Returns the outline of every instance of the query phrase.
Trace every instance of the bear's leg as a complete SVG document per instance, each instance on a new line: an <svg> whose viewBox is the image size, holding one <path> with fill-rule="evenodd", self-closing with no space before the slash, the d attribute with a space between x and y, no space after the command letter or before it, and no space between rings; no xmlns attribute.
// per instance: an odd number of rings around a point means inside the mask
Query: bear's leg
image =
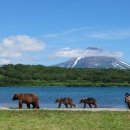
<svg viewBox="0 0 130 130"><path fill-rule="evenodd" d="M70 108L72 108L72 104L70 104Z"/></svg>
<svg viewBox="0 0 130 130"><path fill-rule="evenodd" d="M76 107L76 105L74 104L72 104L75 109Z"/></svg>
<svg viewBox="0 0 130 130"><path fill-rule="evenodd" d="M36 109L36 104L34 103L32 103L34 109L35 107Z"/></svg>
<svg viewBox="0 0 130 130"><path fill-rule="evenodd" d="M88 104L90 108L92 108L91 104Z"/></svg>
<svg viewBox="0 0 130 130"><path fill-rule="evenodd" d="M127 103L129 110L130 108L130 103Z"/></svg>
<svg viewBox="0 0 130 130"><path fill-rule="evenodd" d="M19 108L22 108L22 102L23 101L19 100Z"/></svg>
<svg viewBox="0 0 130 130"><path fill-rule="evenodd" d="M84 108L86 108L86 103L84 103Z"/></svg>
<svg viewBox="0 0 130 130"><path fill-rule="evenodd" d="M28 106L26 107L30 109L30 103L25 104Z"/></svg>
<svg viewBox="0 0 130 130"><path fill-rule="evenodd" d="M97 108L97 104L95 103L94 102L95 108Z"/></svg>
<svg viewBox="0 0 130 130"><path fill-rule="evenodd" d="M61 103L60 102L58 108L60 108L61 107Z"/></svg>
<svg viewBox="0 0 130 130"><path fill-rule="evenodd" d="M64 106L65 105L67 109L68 107L68 106L65 102Z"/></svg>

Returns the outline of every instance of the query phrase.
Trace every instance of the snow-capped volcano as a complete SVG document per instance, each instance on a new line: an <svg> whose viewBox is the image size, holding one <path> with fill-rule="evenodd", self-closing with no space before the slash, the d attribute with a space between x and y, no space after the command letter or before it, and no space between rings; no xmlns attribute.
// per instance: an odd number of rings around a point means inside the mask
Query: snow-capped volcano
<svg viewBox="0 0 130 130"><path fill-rule="evenodd" d="M120 53L115 53L105 52L102 50L97 48L89 47L82 52L84 53L80 53L80 55L67 61L56 65L56 66L60 67L71 68L109 68L126 69L130 69L130 64L127 63L119 59L118 55L120 55Z"/></svg>
<svg viewBox="0 0 130 130"><path fill-rule="evenodd" d="M58 67L73 68L110 68L125 69L130 69L130 64L127 63L123 61L112 57L100 56L94 56L90 57L84 57L80 58L82 57L73 58L65 62L61 63L57 65Z"/></svg>

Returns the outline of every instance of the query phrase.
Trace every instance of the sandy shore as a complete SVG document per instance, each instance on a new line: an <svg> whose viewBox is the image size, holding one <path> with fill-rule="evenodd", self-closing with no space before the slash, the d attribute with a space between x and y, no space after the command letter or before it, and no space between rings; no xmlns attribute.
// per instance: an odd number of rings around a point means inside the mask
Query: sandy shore
<svg viewBox="0 0 130 130"><path fill-rule="evenodd" d="M91 108L93 109L89 108L83 109L84 108L79 108L65 109L67 108L56 109L50 108L52 109L45 108L42 110L51 110L64 111L130 111L129 109L123 108Z"/></svg>
<svg viewBox="0 0 130 130"><path fill-rule="evenodd" d="M53 110L60 111L130 111L130 109L124 108L91 108L93 109L89 108L84 109L82 108L73 108L69 109L63 108L57 109L59 108L41 108L38 110L46 110L55 111ZM35 110L33 109L14 109L6 107L0 107L0 110Z"/></svg>

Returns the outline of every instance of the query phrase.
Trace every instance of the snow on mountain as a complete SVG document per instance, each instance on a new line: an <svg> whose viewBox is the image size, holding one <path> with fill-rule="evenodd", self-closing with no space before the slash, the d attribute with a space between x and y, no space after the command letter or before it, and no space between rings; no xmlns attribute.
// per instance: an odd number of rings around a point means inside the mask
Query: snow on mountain
<svg viewBox="0 0 130 130"><path fill-rule="evenodd" d="M70 68L110 68L125 69L130 69L130 64L127 63L123 61L116 58L103 56L93 56L91 57L84 57L80 58L82 57L73 58L65 62L61 63L55 66L61 67Z"/></svg>

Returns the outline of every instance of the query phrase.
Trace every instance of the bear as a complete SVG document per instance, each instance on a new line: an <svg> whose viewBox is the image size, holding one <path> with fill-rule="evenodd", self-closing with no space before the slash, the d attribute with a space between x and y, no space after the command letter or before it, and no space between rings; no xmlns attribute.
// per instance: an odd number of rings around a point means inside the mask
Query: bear
<svg viewBox="0 0 130 130"><path fill-rule="evenodd" d="M91 109L93 104L95 107L96 108L97 108L96 99L90 97L88 98L84 98L80 99L80 103L84 103L84 108L86 108L86 104L88 104Z"/></svg>
<svg viewBox="0 0 130 130"><path fill-rule="evenodd" d="M130 94L129 93L125 93L125 102L127 105L130 110Z"/></svg>
<svg viewBox="0 0 130 130"><path fill-rule="evenodd" d="M59 103L58 109L59 107L60 109L62 103L63 104L67 107L65 108L68 108L68 104L71 108L74 107L76 108L76 106L73 102L73 100L69 97L67 98L57 98L55 101L55 103Z"/></svg>
<svg viewBox="0 0 130 130"><path fill-rule="evenodd" d="M39 108L39 104L38 100L39 102L39 97L36 95L32 93L17 93L16 95L15 93L12 99L13 100L19 100L19 108L22 108L22 103L24 103L28 106L26 107L30 109L30 105L32 104L33 108L39 109L40 107Z"/></svg>

